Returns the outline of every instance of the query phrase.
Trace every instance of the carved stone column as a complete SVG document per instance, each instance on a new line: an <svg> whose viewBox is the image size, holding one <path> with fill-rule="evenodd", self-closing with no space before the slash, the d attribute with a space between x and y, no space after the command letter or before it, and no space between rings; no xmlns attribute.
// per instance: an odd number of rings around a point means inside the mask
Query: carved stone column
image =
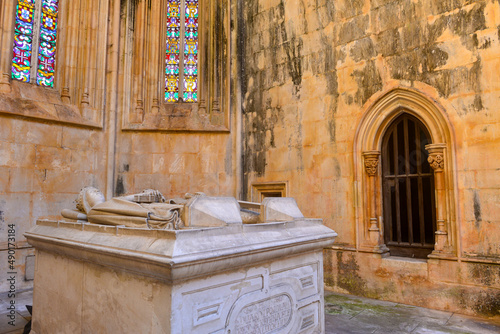
<svg viewBox="0 0 500 334"><path fill-rule="evenodd" d="M436 236L434 253L443 253L448 245L448 233L446 223L446 204L445 181L444 171L445 163L444 152L446 145L444 144L430 144L425 146L425 148L429 153L428 162L434 171L434 175L436 198L437 229L434 236Z"/></svg>
<svg viewBox="0 0 500 334"><path fill-rule="evenodd" d="M0 31L2 31L0 38L0 92L11 93L11 88L10 81L11 77L12 55L13 50L14 20L16 16L15 11L15 1L3 1L1 5L4 7L0 11Z"/></svg>
<svg viewBox="0 0 500 334"><path fill-rule="evenodd" d="M370 244L378 246L380 242L381 237L378 219L377 216L376 195L376 178L378 170L380 151L367 151L363 153L365 170L368 176L368 201L369 223L368 227Z"/></svg>

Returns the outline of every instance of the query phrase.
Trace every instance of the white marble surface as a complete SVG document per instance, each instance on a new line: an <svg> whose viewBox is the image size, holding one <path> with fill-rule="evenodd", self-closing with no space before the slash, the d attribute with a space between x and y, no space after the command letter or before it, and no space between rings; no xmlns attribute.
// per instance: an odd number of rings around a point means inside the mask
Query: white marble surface
<svg viewBox="0 0 500 334"><path fill-rule="evenodd" d="M247 225L233 222L219 227L164 231L49 221L39 221L35 227L25 235L36 248L36 264L34 290L33 330L35 334L80 332L85 333L286 333L324 333L323 298L323 260L322 249L333 244L336 233L326 227L318 219L296 219L291 221Z"/></svg>

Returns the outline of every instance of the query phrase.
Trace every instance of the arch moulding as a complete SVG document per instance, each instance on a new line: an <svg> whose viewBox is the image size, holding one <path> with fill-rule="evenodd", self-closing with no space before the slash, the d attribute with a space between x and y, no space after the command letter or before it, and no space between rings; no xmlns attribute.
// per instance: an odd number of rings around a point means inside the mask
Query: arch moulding
<svg viewBox="0 0 500 334"><path fill-rule="evenodd" d="M379 162L383 136L391 122L404 113L412 115L421 121L427 128L430 134L432 143L426 146L429 156L429 161L434 170L434 176L436 188L436 216L437 224L435 249L429 257L455 257L457 253L458 243L457 227L456 222L457 218L455 162L455 136L445 110L437 101L412 88L394 88L379 95L377 99L365 107L354 138L354 156L356 209L356 240L358 251L385 253L389 250L384 244L381 166Z"/></svg>

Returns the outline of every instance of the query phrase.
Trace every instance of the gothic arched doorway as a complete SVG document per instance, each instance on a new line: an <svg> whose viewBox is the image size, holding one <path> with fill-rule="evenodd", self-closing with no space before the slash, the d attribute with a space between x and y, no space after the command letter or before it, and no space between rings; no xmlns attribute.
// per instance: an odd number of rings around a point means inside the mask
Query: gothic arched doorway
<svg viewBox="0 0 500 334"><path fill-rule="evenodd" d="M420 258L426 258L434 249L436 225L434 174L428 161L428 153L424 147L431 143L431 136L425 126L415 117L407 113L403 113L392 122L383 136L381 157L382 167L383 210L384 222L384 241L392 256L400 256Z"/></svg>

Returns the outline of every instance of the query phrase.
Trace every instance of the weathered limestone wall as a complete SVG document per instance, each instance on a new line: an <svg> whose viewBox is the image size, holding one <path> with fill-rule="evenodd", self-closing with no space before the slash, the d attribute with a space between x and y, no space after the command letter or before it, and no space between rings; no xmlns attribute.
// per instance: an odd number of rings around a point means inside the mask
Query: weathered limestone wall
<svg viewBox="0 0 500 334"><path fill-rule="evenodd" d="M435 303L438 308L452 308L489 315L498 315L500 295L498 281L487 279L489 273L499 274L500 252L500 172L497 159L500 140L500 116L498 112L500 61L500 2L495 0L476 1L386 0L288 0L247 0L238 17L246 23L244 30L242 86L244 127L244 156L243 160L245 193L249 198L252 182L289 181L289 196L295 197L305 215L322 217L327 225L339 233L337 244L345 256L353 256L349 266L366 284L342 288L335 279L341 266L335 250L326 253L331 259L331 284L339 290L425 305L430 300L439 300L440 296L432 292L446 284L449 288L470 285L480 288L490 287L488 300L482 300L477 294L478 303L488 305L486 310L474 309L472 301L459 302L457 295L446 302ZM415 276L409 275L410 283L406 285L390 285L388 281L404 279L395 268L389 267L384 275L373 275L381 268L380 261L370 262L373 255L350 252L357 248L356 209L359 204L354 195L357 189L354 179L355 165L363 162L353 157L355 133L365 110L387 92L396 87L410 87L442 107L455 138L455 161L449 162L455 173L456 219L457 257L481 258L485 265L441 261ZM426 289L416 289L421 273L430 282ZM460 277L453 268L461 271Z"/></svg>
<svg viewBox="0 0 500 334"><path fill-rule="evenodd" d="M119 195L129 193L140 192L145 189L151 188L160 190L164 195L170 198L183 196L188 192L194 193L200 191L204 192L208 195L234 196L233 169L233 148L230 134L177 134L122 132L118 137L115 194Z"/></svg>
<svg viewBox="0 0 500 334"><path fill-rule="evenodd" d="M6 279L8 258L8 225L14 224L16 232L15 241L16 248L15 261L18 274L16 284L18 290L32 286L32 281L24 281L25 257L34 253L23 234L33 226L38 217L57 218L62 208L73 208L75 200L80 189L87 185L101 188L105 187L105 151L100 144L104 138L102 131L91 130L51 123L45 123L0 115L0 260L2 270L0 276L0 291L9 290Z"/></svg>

